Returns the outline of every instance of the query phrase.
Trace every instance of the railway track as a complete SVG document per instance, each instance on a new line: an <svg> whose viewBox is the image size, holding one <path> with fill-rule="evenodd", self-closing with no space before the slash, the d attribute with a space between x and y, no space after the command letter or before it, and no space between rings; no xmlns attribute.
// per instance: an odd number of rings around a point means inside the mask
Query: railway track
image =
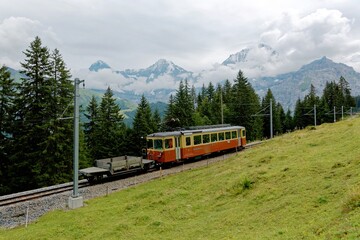
<svg viewBox="0 0 360 240"><path fill-rule="evenodd" d="M24 202L44 197L52 195L69 191L72 191L73 187L73 183L71 181L70 183L66 183L38 189L23 192L2 196L0 196L0 207L7 206L17 203ZM90 185L87 180L80 180L79 183L79 188L83 188ZM258 145L262 143L261 141L257 142L254 142L250 143L245 146L245 149L248 149ZM109 182L112 179L108 179ZM116 179L120 179L118 178L113 178Z"/></svg>
<svg viewBox="0 0 360 240"><path fill-rule="evenodd" d="M38 189L22 192L17 193L3 196L0 196L0 207L11 205L17 203L23 202L40 198L68 191L71 191L73 188L73 184L71 181L70 183L66 183ZM79 183L79 188L82 188L87 186L90 184L85 180L80 180Z"/></svg>

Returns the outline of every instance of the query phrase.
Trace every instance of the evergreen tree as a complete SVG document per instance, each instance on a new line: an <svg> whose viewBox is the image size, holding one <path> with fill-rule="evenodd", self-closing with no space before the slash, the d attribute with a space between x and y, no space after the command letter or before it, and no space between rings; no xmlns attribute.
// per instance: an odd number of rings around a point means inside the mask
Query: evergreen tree
<svg viewBox="0 0 360 240"><path fill-rule="evenodd" d="M125 126L123 122L123 116L120 111L121 110L119 106L115 101L112 90L108 87L102 98L99 108L98 117L98 127L95 129L99 132L96 133L97 139L99 142L99 147L98 152L95 153L95 158L99 159L118 156L123 154L125 150L125 146L123 144L125 140Z"/></svg>
<svg viewBox="0 0 360 240"><path fill-rule="evenodd" d="M247 138L251 140L257 139L261 137L262 122L261 119L253 116L255 114L260 110L260 104L259 99L257 95L245 76L243 74L241 70L240 70L236 78L232 87L232 93L231 102L229 103L230 111L230 117L229 122L235 125L239 125L244 126L247 130Z"/></svg>
<svg viewBox="0 0 360 240"><path fill-rule="evenodd" d="M162 130L166 131L170 131L175 129L176 128L180 127L180 123L179 119L176 115L175 105L175 101L173 95L171 94L169 98L169 101L167 109L165 113L164 124L164 125Z"/></svg>
<svg viewBox="0 0 360 240"><path fill-rule="evenodd" d="M50 56L50 62L51 68L49 77L49 81L51 81L52 93L53 97L49 99L48 106L49 107L48 112L51 112L51 117L53 120L48 123L48 130L49 128L51 133L46 140L46 156L48 165L46 172L52 180L52 183L60 183L68 181L72 178L73 164L73 121L68 119L66 120L60 119L63 117L73 116L73 96L74 90L73 85L71 82L71 78L70 71L67 69L65 64L59 51L55 49Z"/></svg>
<svg viewBox="0 0 360 240"><path fill-rule="evenodd" d="M178 118L181 126L183 127L188 126L192 126L194 122L193 119L194 107L193 102L194 102L189 88L187 80L186 79L184 84L182 80L181 79L179 86L179 88L175 96L174 103L174 109L176 118Z"/></svg>
<svg viewBox="0 0 360 240"><path fill-rule="evenodd" d="M151 132L159 132L162 124L162 122L160 114L157 108L156 108L153 113L152 118L152 127Z"/></svg>
<svg viewBox="0 0 360 240"><path fill-rule="evenodd" d="M316 106L319 111L320 109L320 98L316 95L316 91L314 86L311 83L309 94L305 96L305 97L302 103L303 105L304 115L302 116L303 126L315 125L314 124L314 106Z"/></svg>
<svg viewBox="0 0 360 240"><path fill-rule="evenodd" d="M264 113L265 115L263 118L263 136L269 138L270 136L270 100L272 103L272 114L273 130L274 135L283 133L282 132L283 126L282 128L281 114L284 112L282 106L278 103L276 103L276 101L270 89L268 89L267 93L262 102L262 109L264 109Z"/></svg>
<svg viewBox="0 0 360 240"><path fill-rule="evenodd" d="M23 70L19 71L27 77L22 78L19 88L19 97L16 101L17 113L16 111L17 127L13 134L14 138L14 147L17 151L11 156L12 164L12 169L9 171L15 175L10 178L13 189L18 191L45 186L53 182L49 182L50 175L46 172L50 164L43 159L49 160L46 155L51 153L44 154L47 149L47 140L50 135L52 130L49 126L54 119L53 111L49 105L54 103L53 90L54 81L50 78L51 72L50 54L48 48L43 46L40 38L36 37L25 52L25 61L21 63Z"/></svg>
<svg viewBox="0 0 360 240"><path fill-rule="evenodd" d="M350 107L355 107L356 105L355 98L351 96L351 90L349 84L344 77L341 76L339 80L339 87L342 94L342 105L346 111L350 109Z"/></svg>
<svg viewBox="0 0 360 240"><path fill-rule="evenodd" d="M0 195L8 193L12 190L8 187L11 187L7 184L9 177L9 165L10 163L9 158L11 154L12 146L13 145L12 132L15 126L13 125L14 121L13 113L14 107L14 100L16 96L16 85L13 80L10 76L10 73L5 66L0 68L0 160Z"/></svg>
<svg viewBox="0 0 360 240"><path fill-rule="evenodd" d="M304 106L303 102L299 99L298 99L295 106L294 115L294 124L295 128L300 129L304 127L305 127L304 121L304 117L303 117L305 113L304 110Z"/></svg>
<svg viewBox="0 0 360 240"><path fill-rule="evenodd" d="M89 150L89 154L92 160L95 160L97 156L96 154L99 150L99 143L97 134L101 133L100 132L98 125L99 127L99 121L98 117L99 107L96 99L94 95L93 95L86 109L86 113L84 113L85 116L88 120L88 122L84 123L84 127L85 139L86 145Z"/></svg>
<svg viewBox="0 0 360 240"><path fill-rule="evenodd" d="M72 115L72 108L69 106L72 100L72 86L70 82L70 75L58 50L55 50L51 55L47 47L42 46L40 38L36 37L34 41L30 43L29 49L25 50L25 61L21 63L23 70L20 71L25 77L22 78L18 88L19 96L16 100L16 122L17 126L13 132L14 144L15 151L11 157L11 167L10 172L14 174L10 183L14 191L19 191L69 181L72 174L72 125L71 121L58 119L65 114Z"/></svg>
<svg viewBox="0 0 360 240"><path fill-rule="evenodd" d="M153 132L154 125L153 122L151 110L150 106L143 94L142 96L139 105L138 105L136 113L133 124L134 135L132 139L134 140L133 145L136 147L135 152L139 153L140 155L142 149L146 146L146 136L151 133Z"/></svg>
<svg viewBox="0 0 360 240"><path fill-rule="evenodd" d="M288 109L287 113L286 111L285 119L283 127L283 131L284 133L292 131L294 128L293 118L291 114L291 111Z"/></svg>

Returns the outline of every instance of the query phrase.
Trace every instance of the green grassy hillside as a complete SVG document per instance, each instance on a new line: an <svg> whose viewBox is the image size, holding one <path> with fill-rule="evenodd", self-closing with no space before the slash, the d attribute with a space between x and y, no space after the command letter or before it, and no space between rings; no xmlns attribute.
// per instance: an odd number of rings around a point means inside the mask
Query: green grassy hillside
<svg viewBox="0 0 360 240"><path fill-rule="evenodd" d="M338 123L319 126L316 130L310 129L302 130L273 139L255 148L241 152L232 158L201 169L196 169L160 179L144 184L104 197L88 201L86 207L71 211L56 211L48 214L27 228L21 227L11 230L0 230L0 239L336 239L340 238L353 239L360 239L360 118L353 118Z"/></svg>

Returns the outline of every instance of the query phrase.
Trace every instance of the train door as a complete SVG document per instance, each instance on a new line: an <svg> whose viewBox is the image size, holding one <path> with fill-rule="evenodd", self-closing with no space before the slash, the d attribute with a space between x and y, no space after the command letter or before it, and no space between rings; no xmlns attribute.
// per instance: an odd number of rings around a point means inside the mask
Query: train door
<svg viewBox="0 0 360 240"><path fill-rule="evenodd" d="M180 142L180 137L175 136L175 146L176 160L180 160L181 159L181 155Z"/></svg>
<svg viewBox="0 0 360 240"><path fill-rule="evenodd" d="M241 129L237 131L238 139L238 146L241 146L242 145L241 140L242 134Z"/></svg>

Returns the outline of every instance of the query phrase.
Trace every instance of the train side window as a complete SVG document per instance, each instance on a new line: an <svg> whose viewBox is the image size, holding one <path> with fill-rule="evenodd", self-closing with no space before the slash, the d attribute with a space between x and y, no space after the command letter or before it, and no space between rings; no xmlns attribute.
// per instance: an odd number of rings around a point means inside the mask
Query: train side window
<svg viewBox="0 0 360 240"><path fill-rule="evenodd" d="M232 139L236 139L237 137L237 132L236 131L232 131L231 134Z"/></svg>
<svg viewBox="0 0 360 240"><path fill-rule="evenodd" d="M242 137L246 137L246 130L244 128L241 132Z"/></svg>
<svg viewBox="0 0 360 240"><path fill-rule="evenodd" d="M163 149L163 140L161 139L155 139L154 142L154 149L160 150Z"/></svg>
<svg viewBox="0 0 360 240"><path fill-rule="evenodd" d="M168 149L173 148L173 139L165 139L165 149Z"/></svg>
<svg viewBox="0 0 360 240"><path fill-rule="evenodd" d="M203 141L204 145L205 143L209 143L210 142L210 138L209 134L204 134L203 137Z"/></svg>
<svg viewBox="0 0 360 240"><path fill-rule="evenodd" d="M147 142L147 148L149 149L153 149L153 139L148 139Z"/></svg>
<svg viewBox="0 0 360 240"><path fill-rule="evenodd" d="M186 146L190 146L191 144L191 137L186 137Z"/></svg>
<svg viewBox="0 0 360 240"><path fill-rule="evenodd" d="M194 145L198 145L202 143L202 140L201 135L197 135L195 136L194 137Z"/></svg>
<svg viewBox="0 0 360 240"><path fill-rule="evenodd" d="M227 140L230 139L231 139L230 132L225 132L225 136Z"/></svg>
<svg viewBox="0 0 360 240"><path fill-rule="evenodd" d="M211 142L216 142L218 138L217 137L217 133L212 133L211 136Z"/></svg>
<svg viewBox="0 0 360 240"><path fill-rule="evenodd" d="M224 139L224 132L220 132L219 135L219 141L225 140Z"/></svg>

